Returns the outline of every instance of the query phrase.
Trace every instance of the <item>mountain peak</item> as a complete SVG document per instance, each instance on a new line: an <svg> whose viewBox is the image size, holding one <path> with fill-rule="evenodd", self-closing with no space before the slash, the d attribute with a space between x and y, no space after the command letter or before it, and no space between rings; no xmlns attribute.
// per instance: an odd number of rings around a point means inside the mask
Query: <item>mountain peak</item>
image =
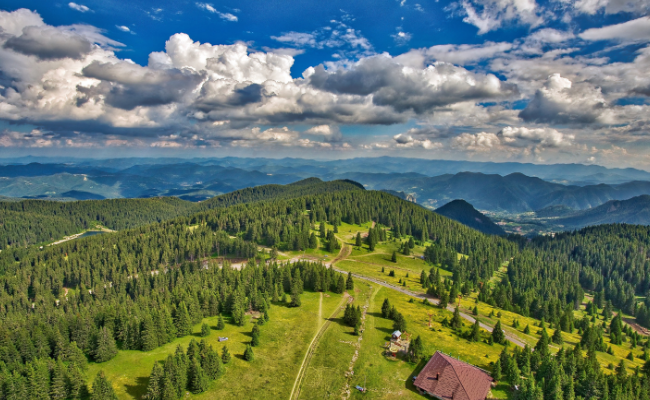
<svg viewBox="0 0 650 400"><path fill-rule="evenodd" d="M487 234L500 235L505 235L504 229L497 225L489 218L474 208L473 205L462 199L456 199L435 210L436 213L457 221L465 225Z"/></svg>

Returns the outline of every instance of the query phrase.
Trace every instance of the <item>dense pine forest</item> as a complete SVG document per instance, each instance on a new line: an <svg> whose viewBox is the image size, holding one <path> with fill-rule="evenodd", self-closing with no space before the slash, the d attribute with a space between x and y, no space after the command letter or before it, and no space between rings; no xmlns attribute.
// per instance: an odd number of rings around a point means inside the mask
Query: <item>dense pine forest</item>
<svg viewBox="0 0 650 400"><path fill-rule="evenodd" d="M297 197L305 195L345 190L364 189L361 185L355 182L343 180L339 181L323 182L315 177L287 185L267 185L244 189L221 195L199 203L188 202L174 197L143 199L118 199L63 202L36 200L14 201L0 201L0 250L8 247L23 246L51 241L94 227L98 224L114 230L122 230L171 219L218 207L226 207L237 204L268 199L280 199Z"/></svg>
<svg viewBox="0 0 650 400"><path fill-rule="evenodd" d="M102 363L116 356L118 349L148 351L191 333L191 328L205 317L222 316L235 324L243 323L245 312L258 311L262 321L272 318L272 307L279 302L298 307L303 290L343 292L349 284L343 276L317 262L279 263L259 248L291 252L319 246L334 253L340 246L335 234L342 222L353 224L375 222L364 241L371 250L377 242L407 237L400 251L407 255L415 243L428 244L423 257L433 267L419 279L428 292L446 302L461 294L478 291L482 301L548 322L566 332L579 331L583 339L574 351L551 355L543 334L539 348L503 355L494 371L518 385L517 399L632 398L647 399L647 379L617 370L616 375L606 375L595 360L594 351L607 351L602 338L605 329L615 341L623 339L621 315L612 316L609 327L574 318L573 313L588 291L593 294L593 306L635 315L640 323L649 326L647 296L649 288L650 227L607 225L527 241L484 234L386 193L363 190L354 182L308 180L290 186L273 185L239 191L195 205L175 199L114 200L61 203L34 201L2 203L4 248L0 255L0 399L47 398L85 398L89 394L83 376L88 361ZM152 371L148 395L150 399L177 399L187 390L198 393L205 390L208 381L220 378L224 355L200 342L192 342L186 353L180 349ZM45 247L23 246L77 231L97 222L119 231ZM228 261L217 262L221 255L250 260L242 269L230 268ZM488 285L496 270L507 262L508 270L500 284ZM452 272L451 278L442 278L438 266ZM103 376L97 376L97 386L105 385ZM327 232L324 221L335 229ZM520 381L518 376L534 378Z"/></svg>
<svg viewBox="0 0 650 400"><path fill-rule="evenodd" d="M506 309L555 323L560 323L565 314L579 305L586 291L593 293L596 306L601 309L608 302L610 308L622 310L625 314L636 315L640 325L650 327L650 316L648 312L650 283L650 227L633 225L617 224L591 227L577 231L561 233L553 237L539 237L524 245L509 264L507 277L493 291L482 293L482 299Z"/></svg>

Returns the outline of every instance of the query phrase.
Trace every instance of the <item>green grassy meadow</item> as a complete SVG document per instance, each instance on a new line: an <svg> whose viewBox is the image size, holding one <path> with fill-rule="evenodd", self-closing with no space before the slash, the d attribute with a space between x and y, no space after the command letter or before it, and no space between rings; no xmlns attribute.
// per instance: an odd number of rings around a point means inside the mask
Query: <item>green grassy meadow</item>
<svg viewBox="0 0 650 400"><path fill-rule="evenodd" d="M227 344L232 357L231 363L227 364L225 374L211 384L210 388L207 392L191 397L197 399L288 398L304 355L313 337L320 327L339 305L343 300L341 295L330 293L322 294L322 309L320 293L305 292L301 297L302 306L298 308L289 308L282 305L273 306L270 311L270 321L262 327L261 345L255 348L255 361L248 363L242 357L246 344L250 343L250 334L253 325L250 321L242 328L228 323L223 331L212 330L206 341L221 353L222 345ZM200 324L194 327L193 335L177 339L171 343L148 352L136 351L120 351L116 357L102 364L90 363L87 374L90 385L99 370L103 370L112 382L119 399L141 399L145 393L154 363L162 361L180 345L185 349L192 338L199 340ZM218 317L204 319L213 329L216 325ZM219 336L229 337L228 341L221 343L217 342Z"/></svg>
<svg viewBox="0 0 650 400"><path fill-rule="evenodd" d="M407 319L407 332L415 336L422 335L426 351L429 356L439 350L486 369L498 358L504 346L469 342L444 324L444 320L451 318L451 312L415 301L411 304L409 296L381 286L357 280L355 286L355 305L368 306L362 340L358 342L358 337L353 335L353 329L340 322L331 326L320 342L308 371L300 398L307 399L340 398L346 389L350 390L351 398L394 399L422 399L413 386L411 378L424 366L424 361L418 365L406 361L387 358L383 354L384 346L393 330L392 321L381 317L381 304L386 297ZM353 365L354 375L348 378L345 374L351 363L355 350L354 343L360 343L358 357ZM506 391L494 390L492 394L495 398L507 398ZM364 395L353 388L357 385L366 386L369 391ZM469 331L470 325L465 322L462 331ZM429 314L431 314L432 325L429 329ZM487 337L487 332L482 333Z"/></svg>

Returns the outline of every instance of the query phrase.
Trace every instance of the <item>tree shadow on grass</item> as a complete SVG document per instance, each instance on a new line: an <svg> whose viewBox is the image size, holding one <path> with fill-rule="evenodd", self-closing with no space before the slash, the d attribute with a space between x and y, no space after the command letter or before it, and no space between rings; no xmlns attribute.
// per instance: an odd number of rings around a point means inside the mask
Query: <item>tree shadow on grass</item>
<svg viewBox="0 0 650 400"><path fill-rule="evenodd" d="M413 371L409 376L405 383L405 387L406 389L415 393L419 394L419 392L415 386L414 385L414 377L417 376L424 367L426 365L427 361L426 359L423 359L416 365L414 370Z"/></svg>
<svg viewBox="0 0 650 400"><path fill-rule="evenodd" d="M244 354L234 354L234 357L238 359L246 361L245 360L245 359L243 355ZM248 342L245 343L248 344Z"/></svg>
<svg viewBox="0 0 650 400"><path fill-rule="evenodd" d="M394 329L383 327L375 327L378 331L383 332L391 336L394 331Z"/></svg>
<svg viewBox="0 0 650 400"><path fill-rule="evenodd" d="M126 391L133 398L140 399L146 392L149 382L149 377L137 377L135 385L125 385Z"/></svg>
<svg viewBox="0 0 650 400"><path fill-rule="evenodd" d="M383 315L379 312L367 312L367 315L369 315L376 318L383 318Z"/></svg>
<svg viewBox="0 0 650 400"><path fill-rule="evenodd" d="M335 318L328 318L329 321L336 323L341 326L343 327L347 327L348 326L344 321L343 317L339 317Z"/></svg>

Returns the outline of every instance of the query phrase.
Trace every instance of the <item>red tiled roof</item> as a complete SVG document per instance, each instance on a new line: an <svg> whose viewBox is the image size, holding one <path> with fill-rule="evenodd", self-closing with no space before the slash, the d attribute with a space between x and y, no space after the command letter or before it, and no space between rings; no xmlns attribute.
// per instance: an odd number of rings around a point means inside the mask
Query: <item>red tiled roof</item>
<svg viewBox="0 0 650 400"><path fill-rule="evenodd" d="M489 392L491 384L494 380L484 371L476 367L453 358L437 351L431 358L427 364L420 373L414 383L415 386L441 399L466 400L484 400Z"/></svg>

